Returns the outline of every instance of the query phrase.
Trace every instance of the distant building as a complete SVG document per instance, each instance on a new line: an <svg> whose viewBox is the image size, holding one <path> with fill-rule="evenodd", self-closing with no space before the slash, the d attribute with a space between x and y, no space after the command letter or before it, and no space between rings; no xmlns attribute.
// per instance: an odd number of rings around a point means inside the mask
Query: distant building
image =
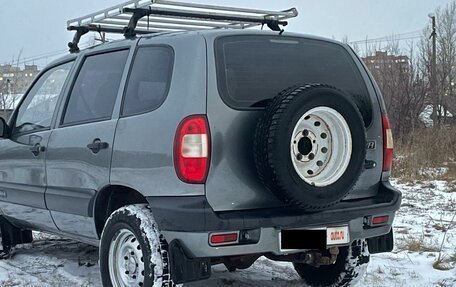
<svg viewBox="0 0 456 287"><path fill-rule="evenodd" d="M362 58L363 61L372 73L377 73L375 72L387 69L396 68L406 71L410 70L409 69L409 57L402 55L397 56L393 55L388 55L387 52L375 51L375 55Z"/></svg>
<svg viewBox="0 0 456 287"><path fill-rule="evenodd" d="M25 65L23 69L9 64L4 65L0 65L0 95L9 94L23 94L35 78L39 72L37 65Z"/></svg>

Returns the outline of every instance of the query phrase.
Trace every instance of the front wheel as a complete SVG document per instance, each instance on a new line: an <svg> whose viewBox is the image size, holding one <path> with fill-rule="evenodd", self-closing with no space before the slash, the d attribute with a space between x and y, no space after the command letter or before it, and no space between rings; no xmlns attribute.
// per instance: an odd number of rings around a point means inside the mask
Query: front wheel
<svg viewBox="0 0 456 287"><path fill-rule="evenodd" d="M124 287L135 286L139 287L144 286L162 287L163 286L173 286L168 269L168 256L164 241L159 232L150 210L146 205L130 205L117 210L110 216L105 225L101 239L100 250L100 267L103 286Z"/></svg>
<svg viewBox="0 0 456 287"><path fill-rule="evenodd" d="M340 252L335 263L335 264L316 267L307 264L299 263L295 263L293 264L296 271L308 286L319 287L343 287L354 286L367 270L367 267L370 257L366 240L356 240L351 246L339 248Z"/></svg>

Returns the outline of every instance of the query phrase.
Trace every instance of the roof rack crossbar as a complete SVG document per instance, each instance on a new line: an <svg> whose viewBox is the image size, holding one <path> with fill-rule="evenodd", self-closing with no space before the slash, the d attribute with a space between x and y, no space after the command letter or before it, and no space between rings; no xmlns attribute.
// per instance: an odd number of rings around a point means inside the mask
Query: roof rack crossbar
<svg viewBox="0 0 456 287"><path fill-rule="evenodd" d="M283 32L282 27L288 24L286 20L297 16L299 12L294 8L282 11L274 11L228 7L202 4L189 3L167 0L131 0L122 4L105 9L67 22L68 30L77 32L72 41L68 44L72 53L79 51L78 44L82 36L90 31L122 34L127 38L131 38L138 34L177 31L184 31L220 28L242 29L267 25L271 30Z"/></svg>

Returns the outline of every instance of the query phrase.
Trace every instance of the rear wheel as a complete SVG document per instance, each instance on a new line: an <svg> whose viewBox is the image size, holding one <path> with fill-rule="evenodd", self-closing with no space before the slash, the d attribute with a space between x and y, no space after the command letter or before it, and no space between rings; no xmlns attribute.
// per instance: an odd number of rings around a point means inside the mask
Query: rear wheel
<svg viewBox="0 0 456 287"><path fill-rule="evenodd" d="M294 263L294 268L303 280L308 286L323 287L331 286L332 287L346 287L355 285L360 278L365 274L370 257L366 240L358 240L348 247L339 248L340 252L335 263L335 264L316 267L307 264L299 263Z"/></svg>
<svg viewBox="0 0 456 287"><path fill-rule="evenodd" d="M165 286L174 286L170 278L167 252L165 243L159 232L150 210L146 205L131 205L119 209L114 212L107 221L102 235L100 249L100 266L103 286L124 287L137 286L135 287L148 286L160 287Z"/></svg>

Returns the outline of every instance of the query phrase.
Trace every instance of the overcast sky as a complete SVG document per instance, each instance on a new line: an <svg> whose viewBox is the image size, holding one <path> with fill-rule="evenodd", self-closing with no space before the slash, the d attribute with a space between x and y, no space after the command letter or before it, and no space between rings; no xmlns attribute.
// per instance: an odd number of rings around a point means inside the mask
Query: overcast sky
<svg viewBox="0 0 456 287"><path fill-rule="evenodd" d="M284 9L292 7L296 7L300 13L299 18L291 20L286 30L296 32L319 35L340 40L346 35L351 41L382 37L393 34L399 34L421 30L428 22L428 13L451 2L451 0L309 0L264 0L260 1L244 0L214 0L210 1L198 0L179 0L184 1L251 8L274 9ZM30 58L44 54L65 50L67 44L72 38L72 33L66 31L66 20L77 17L123 2L122 0L80 0L74 1L52 0L16 0L12 1L0 0L0 63L9 62L22 50L22 58ZM37 63L42 66L51 59L43 59Z"/></svg>

